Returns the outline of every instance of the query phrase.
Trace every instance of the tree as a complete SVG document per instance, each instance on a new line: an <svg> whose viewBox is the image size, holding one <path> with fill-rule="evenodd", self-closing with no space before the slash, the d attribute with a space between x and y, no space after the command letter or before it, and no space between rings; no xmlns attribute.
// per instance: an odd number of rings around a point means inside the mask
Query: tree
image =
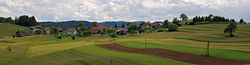
<svg viewBox="0 0 250 65"><path fill-rule="evenodd" d="M75 35L71 35L72 40L75 40L76 36Z"/></svg>
<svg viewBox="0 0 250 65"><path fill-rule="evenodd" d="M101 31L101 33L107 35L108 33L108 29L107 28L103 28Z"/></svg>
<svg viewBox="0 0 250 65"><path fill-rule="evenodd" d="M60 33L56 34L57 39L62 39L62 35L63 34Z"/></svg>
<svg viewBox="0 0 250 65"><path fill-rule="evenodd" d="M244 24L245 23L243 19L240 19L239 23Z"/></svg>
<svg viewBox="0 0 250 65"><path fill-rule="evenodd" d="M29 25L32 26L38 25L37 24L37 22L35 17L33 16L29 18Z"/></svg>
<svg viewBox="0 0 250 65"><path fill-rule="evenodd" d="M169 22L168 20L164 20L163 26L164 28L168 28Z"/></svg>
<svg viewBox="0 0 250 65"><path fill-rule="evenodd" d="M213 19L213 15L211 13L210 15L209 13L208 18L209 23L211 23Z"/></svg>
<svg viewBox="0 0 250 65"><path fill-rule="evenodd" d="M79 32L77 35L77 36L82 37L86 37L91 35L90 29L87 27L85 27L83 23L79 23L79 24L75 26L77 30L77 32ZM92 24L93 24L93 23L92 22Z"/></svg>
<svg viewBox="0 0 250 65"><path fill-rule="evenodd" d="M12 50L12 48L9 44L7 47L7 51L10 53Z"/></svg>
<svg viewBox="0 0 250 65"><path fill-rule="evenodd" d="M117 24L115 24L115 28L118 28Z"/></svg>
<svg viewBox="0 0 250 65"><path fill-rule="evenodd" d="M132 35L137 34L138 30L137 26L134 24L129 24L128 27L128 33L132 34L134 34Z"/></svg>
<svg viewBox="0 0 250 65"><path fill-rule="evenodd" d="M91 26L93 27L97 27L97 22L93 22Z"/></svg>
<svg viewBox="0 0 250 65"><path fill-rule="evenodd" d="M117 39L118 35L116 33L113 33L109 35L111 36L109 37L113 38L114 41L116 37Z"/></svg>
<svg viewBox="0 0 250 65"><path fill-rule="evenodd" d="M125 26L126 25L122 24L122 28L125 28Z"/></svg>
<svg viewBox="0 0 250 65"><path fill-rule="evenodd" d="M180 22L177 18L174 18L172 22L173 23L177 25L179 25L179 21Z"/></svg>
<svg viewBox="0 0 250 65"><path fill-rule="evenodd" d="M230 22L237 22L233 19L230 19Z"/></svg>
<svg viewBox="0 0 250 65"><path fill-rule="evenodd" d="M80 37L85 37L90 36L91 33L89 28L83 26L81 27L80 28L80 33L77 35Z"/></svg>
<svg viewBox="0 0 250 65"><path fill-rule="evenodd" d="M113 28L109 28L107 31L107 32L109 35L112 34L116 33L116 30Z"/></svg>
<svg viewBox="0 0 250 65"><path fill-rule="evenodd" d="M182 13L180 16L180 17L182 20L182 22L187 22L188 20L188 16L186 14Z"/></svg>
<svg viewBox="0 0 250 65"><path fill-rule="evenodd" d="M234 34L233 34L237 28L237 26L236 22L233 22L231 21L228 26L224 29L224 33L230 34L229 35L229 37L234 37Z"/></svg>
<svg viewBox="0 0 250 65"><path fill-rule="evenodd" d="M168 29L169 32L177 31L178 30L178 26L176 24L170 23Z"/></svg>
<svg viewBox="0 0 250 65"><path fill-rule="evenodd" d="M191 23L189 24L192 25L196 25L199 21L198 20L198 16L197 16L193 18Z"/></svg>
<svg viewBox="0 0 250 65"><path fill-rule="evenodd" d="M22 15L24 16L20 16L16 22L16 24L24 26L33 26L37 25L37 22L34 16L30 17L26 15Z"/></svg>
<svg viewBox="0 0 250 65"><path fill-rule="evenodd" d="M5 19L5 22L12 23L14 23L14 20L10 17L9 17Z"/></svg>

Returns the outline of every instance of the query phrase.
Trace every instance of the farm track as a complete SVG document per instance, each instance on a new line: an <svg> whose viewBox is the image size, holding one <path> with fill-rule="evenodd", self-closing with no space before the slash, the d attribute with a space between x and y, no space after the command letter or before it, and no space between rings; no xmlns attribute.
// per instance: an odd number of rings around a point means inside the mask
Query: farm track
<svg viewBox="0 0 250 65"><path fill-rule="evenodd" d="M177 52L173 51L160 49L156 48L131 48L117 44L103 44L99 46L106 48L107 48L111 50L127 52L135 53L139 53L152 55L161 56L161 57L173 59L179 61L195 64L202 65L239 65L250 64L250 61L235 60L229 59L225 59L213 57L209 57L197 55L186 53Z"/></svg>

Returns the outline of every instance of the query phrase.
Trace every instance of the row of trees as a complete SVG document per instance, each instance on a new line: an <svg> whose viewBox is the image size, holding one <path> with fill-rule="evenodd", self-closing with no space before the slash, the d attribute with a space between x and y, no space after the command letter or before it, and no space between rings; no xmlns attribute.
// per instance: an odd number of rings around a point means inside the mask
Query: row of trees
<svg viewBox="0 0 250 65"><path fill-rule="evenodd" d="M26 27L33 26L37 25L37 22L35 17L33 16L30 17L26 15L21 15L23 16L17 17L13 20L11 17L3 18L5 17L0 17L0 23L11 23L23 26L28 26Z"/></svg>
<svg viewBox="0 0 250 65"><path fill-rule="evenodd" d="M203 24L216 23L220 23L233 22L237 22L233 19L231 19L220 16L215 16L211 14L207 15L209 16L196 16L193 18L191 23L189 24L193 25L198 24ZM243 19L240 19L239 23L245 24L246 22L245 23Z"/></svg>

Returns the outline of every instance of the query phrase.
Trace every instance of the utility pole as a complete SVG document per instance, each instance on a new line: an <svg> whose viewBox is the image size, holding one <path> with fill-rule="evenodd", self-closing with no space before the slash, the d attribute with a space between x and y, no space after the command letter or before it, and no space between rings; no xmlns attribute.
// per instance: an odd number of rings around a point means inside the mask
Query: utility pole
<svg viewBox="0 0 250 65"><path fill-rule="evenodd" d="M113 60L111 58L111 62L110 60L111 65L113 65Z"/></svg>
<svg viewBox="0 0 250 65"><path fill-rule="evenodd" d="M144 39L145 48L147 48L147 39L146 35L146 31L145 29L144 34L145 34Z"/></svg>
<svg viewBox="0 0 250 65"><path fill-rule="evenodd" d="M209 51L210 45L210 41L208 41L206 51L205 56L209 56Z"/></svg>

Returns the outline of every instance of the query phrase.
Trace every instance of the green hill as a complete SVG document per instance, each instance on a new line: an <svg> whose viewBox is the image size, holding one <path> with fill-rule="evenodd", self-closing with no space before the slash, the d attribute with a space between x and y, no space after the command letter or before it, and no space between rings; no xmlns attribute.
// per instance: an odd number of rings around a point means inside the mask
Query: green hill
<svg viewBox="0 0 250 65"><path fill-rule="evenodd" d="M18 30L24 29L25 27L13 24L5 23L0 23L0 38L6 36L11 36L9 35L13 34Z"/></svg>
<svg viewBox="0 0 250 65"><path fill-rule="evenodd" d="M109 44L115 42L121 45L133 48L145 48L145 40L146 38L147 48L157 48L174 51L178 52L187 53L198 55L203 55L206 48L207 42L205 41L211 41L211 48L210 54L212 57L216 57L220 58L238 60L244 60L249 61L250 55L250 46L249 42L250 36L249 24L239 24L236 33L235 32L236 37L231 37L233 38L226 37L223 31L227 24L207 24L203 25L199 25L185 26L179 27L179 32L156 32L150 33L140 34L133 36L128 35L120 36L114 41L110 38L102 35L93 35L89 37L81 38L77 37L76 40L72 40L71 37L64 37L59 40L53 36L49 35L40 35L30 36L18 38L10 38L3 41L11 42L10 44L3 42L5 44L0 45L0 65L61 65L111 65L111 58L113 65L188 65L193 64L167 58L163 58L158 56L143 54L122 52L120 51L113 51L110 49L104 48L99 46L99 44ZM23 27L11 24L1 24L1 34L4 32L5 34L1 36L6 36L7 34L11 34L11 31L2 31L3 30L16 30L24 28L26 27ZM6 47L7 49L7 44L10 45L13 50L11 53L7 52Z"/></svg>

